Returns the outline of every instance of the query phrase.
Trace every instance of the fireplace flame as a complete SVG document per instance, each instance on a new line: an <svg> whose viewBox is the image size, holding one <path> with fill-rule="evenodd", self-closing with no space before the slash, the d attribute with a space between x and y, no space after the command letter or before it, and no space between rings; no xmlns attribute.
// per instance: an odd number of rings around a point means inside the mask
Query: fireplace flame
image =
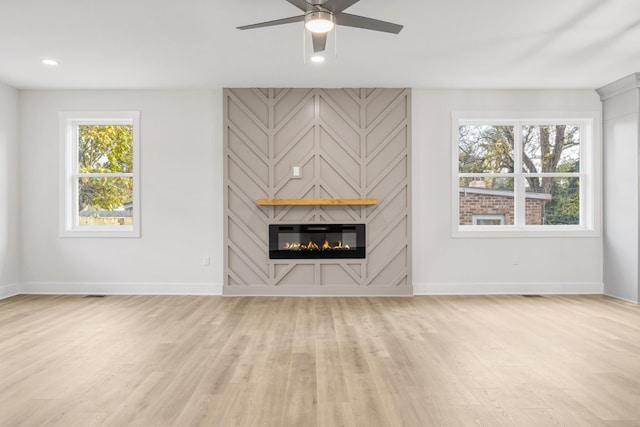
<svg viewBox="0 0 640 427"><path fill-rule="evenodd" d="M350 250L349 245L343 245L341 240L338 241L336 245L332 246L328 240L326 240L320 245L310 240L307 244L305 244L298 242L284 242L284 250Z"/></svg>

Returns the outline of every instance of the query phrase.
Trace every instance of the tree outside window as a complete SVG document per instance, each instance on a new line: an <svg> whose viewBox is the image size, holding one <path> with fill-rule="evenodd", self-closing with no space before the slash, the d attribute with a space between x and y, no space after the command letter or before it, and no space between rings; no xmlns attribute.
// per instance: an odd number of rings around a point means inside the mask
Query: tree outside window
<svg viewBox="0 0 640 427"><path fill-rule="evenodd" d="M133 125L113 125L78 125L78 206L80 221L80 225L132 225L132 211L126 207L133 205Z"/></svg>

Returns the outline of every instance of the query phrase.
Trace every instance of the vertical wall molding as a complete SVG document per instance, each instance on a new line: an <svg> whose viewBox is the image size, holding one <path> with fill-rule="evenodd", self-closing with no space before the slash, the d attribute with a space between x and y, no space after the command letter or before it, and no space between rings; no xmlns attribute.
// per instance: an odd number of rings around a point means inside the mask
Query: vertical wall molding
<svg viewBox="0 0 640 427"><path fill-rule="evenodd" d="M411 295L411 91L406 89L224 89L224 295ZM367 259L361 260L268 260L268 224L323 223L365 223L367 227ZM378 198L379 204L372 206L256 206L258 198L305 198ZM291 177L292 166L301 166L301 178Z"/></svg>
<svg viewBox="0 0 640 427"><path fill-rule="evenodd" d="M640 304L640 227L637 219L640 214L640 73L634 73L597 90L603 103L603 214L604 241L603 260L604 294Z"/></svg>

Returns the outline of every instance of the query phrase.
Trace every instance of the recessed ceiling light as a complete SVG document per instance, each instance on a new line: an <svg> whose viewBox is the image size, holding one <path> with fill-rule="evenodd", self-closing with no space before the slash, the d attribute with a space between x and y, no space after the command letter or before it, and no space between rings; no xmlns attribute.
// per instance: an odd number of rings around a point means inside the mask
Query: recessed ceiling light
<svg viewBox="0 0 640 427"><path fill-rule="evenodd" d="M57 66L59 62L53 59L42 59L42 64L50 66Z"/></svg>
<svg viewBox="0 0 640 427"><path fill-rule="evenodd" d="M315 55L310 58L310 60L313 62L320 63L325 61L325 57L321 55Z"/></svg>

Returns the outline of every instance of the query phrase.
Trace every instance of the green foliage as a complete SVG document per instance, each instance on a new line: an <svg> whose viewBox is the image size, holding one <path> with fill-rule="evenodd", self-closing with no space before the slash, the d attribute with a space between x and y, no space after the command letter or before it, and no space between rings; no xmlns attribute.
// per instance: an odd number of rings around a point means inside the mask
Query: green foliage
<svg viewBox="0 0 640 427"><path fill-rule="evenodd" d="M79 173L133 173L133 127L129 125L80 125L78 131L78 145ZM131 177L84 177L79 180L79 204L80 210L89 209L98 209L112 210L120 207L125 203L132 201L133 181Z"/></svg>
<svg viewBox="0 0 640 427"><path fill-rule="evenodd" d="M502 173L511 173L514 171L513 154L513 127L509 126L466 125L459 127L460 136L459 141L459 171L463 173L483 173L487 172Z"/></svg>
<svg viewBox="0 0 640 427"><path fill-rule="evenodd" d="M79 150L79 172L83 173L90 172L100 173L113 172L132 172L133 156L133 127L130 125L81 125L78 132L79 142L78 146Z"/></svg>
<svg viewBox="0 0 640 427"><path fill-rule="evenodd" d="M568 177L564 178L554 178L551 190L551 194L553 194L553 199L545 204L543 215L543 224L560 225L579 224L580 220L579 179L574 177Z"/></svg>
<svg viewBox="0 0 640 427"><path fill-rule="evenodd" d="M133 186L133 182L132 178L126 177L109 177L91 178L83 177L79 179L79 198L80 210L89 209L98 210L102 209L107 210L113 210L122 207L124 203L132 202Z"/></svg>

